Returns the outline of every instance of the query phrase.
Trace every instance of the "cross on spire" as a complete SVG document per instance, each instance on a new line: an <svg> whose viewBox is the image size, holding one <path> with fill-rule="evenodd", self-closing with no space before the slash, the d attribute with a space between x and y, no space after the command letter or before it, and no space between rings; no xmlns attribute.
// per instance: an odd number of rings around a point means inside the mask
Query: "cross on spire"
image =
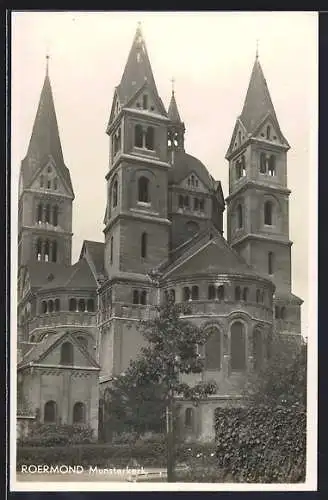
<svg viewBox="0 0 328 500"><path fill-rule="evenodd" d="M48 53L48 52L47 50L46 59L46 76L48 76L49 70L49 61L50 57Z"/></svg>
<svg viewBox="0 0 328 500"><path fill-rule="evenodd" d="M259 39L257 39L256 42L256 59L258 59L259 55Z"/></svg>
<svg viewBox="0 0 328 500"><path fill-rule="evenodd" d="M175 78L173 76L171 80L172 88L172 93L173 95L175 90L174 86L175 82Z"/></svg>

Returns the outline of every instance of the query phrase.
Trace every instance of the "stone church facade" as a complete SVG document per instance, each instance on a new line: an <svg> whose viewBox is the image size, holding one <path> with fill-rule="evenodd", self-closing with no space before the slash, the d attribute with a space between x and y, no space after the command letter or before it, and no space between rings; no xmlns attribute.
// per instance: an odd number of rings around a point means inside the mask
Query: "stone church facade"
<svg viewBox="0 0 328 500"><path fill-rule="evenodd" d="M267 340L274 328L283 334L301 336L301 299L292 294L291 271L291 242L289 238L289 190L287 186L287 152L290 147L280 128L258 57L254 63L243 109L236 122L226 156L229 166L229 193L225 199L220 181L215 180L201 161L185 151L184 141L185 125L180 116L174 91L167 111L158 93L142 33L138 26L121 81L115 89L107 130L110 146L103 242L84 241L78 262L71 264L73 184L62 151L48 69L46 75L27 153L21 164L18 209L18 430L23 433L28 421L38 418L41 422L69 424L80 423L90 424L97 436L99 423L103 421L102 405L113 376L122 373L136 356L143 342L137 327L139 320L148 318L154 306L171 294L177 303L188 302L185 318L211 331L205 350L205 366L202 380L216 380L219 390L208 401L195 408L188 400L182 403L181 428L185 434L209 440L212 436L214 411L223 405L240 401L240 385L246 374L261 367L266 358ZM223 234L223 215L227 210L227 239ZM199 377L188 376L191 383Z"/></svg>

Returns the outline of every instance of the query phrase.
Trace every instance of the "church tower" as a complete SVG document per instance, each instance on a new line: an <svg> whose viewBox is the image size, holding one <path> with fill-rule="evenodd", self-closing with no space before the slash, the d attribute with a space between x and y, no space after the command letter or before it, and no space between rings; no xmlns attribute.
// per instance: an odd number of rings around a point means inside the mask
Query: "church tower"
<svg viewBox="0 0 328 500"><path fill-rule="evenodd" d="M74 194L69 171L64 162L48 69L48 56L46 73L27 153L21 164L19 184L18 223L18 271L29 262L50 262L71 265L72 226L72 205Z"/></svg>
<svg viewBox="0 0 328 500"><path fill-rule="evenodd" d="M120 84L115 89L111 113L107 129L110 145L109 171L106 176L107 184L107 206L105 218L105 267L110 277L127 273L146 276L148 272L167 258L168 252L169 230L170 223L167 216L168 170L170 166L167 155L168 116L157 90L145 44L140 28L138 26Z"/></svg>
<svg viewBox="0 0 328 500"><path fill-rule="evenodd" d="M276 286L275 307L277 325L280 331L292 331L300 334L300 306L303 301L291 293L291 249L292 243L289 238L289 201L290 191L287 186L287 152L290 147L280 128L267 85L257 54L253 68L242 112L237 120L226 158L229 162L229 195L227 199L227 221L228 243L262 274L270 277Z"/></svg>

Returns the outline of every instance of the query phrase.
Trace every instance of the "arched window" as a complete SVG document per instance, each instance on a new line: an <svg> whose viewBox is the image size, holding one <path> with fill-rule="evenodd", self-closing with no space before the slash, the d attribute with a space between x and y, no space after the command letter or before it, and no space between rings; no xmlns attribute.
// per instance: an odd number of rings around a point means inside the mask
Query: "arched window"
<svg viewBox="0 0 328 500"><path fill-rule="evenodd" d="M138 290L134 290L133 293L133 304L139 304L139 294Z"/></svg>
<svg viewBox="0 0 328 500"><path fill-rule="evenodd" d="M215 286L211 284L211 285L208 286L208 299L211 300L215 299L216 293L215 294L216 290L215 292Z"/></svg>
<svg viewBox="0 0 328 500"><path fill-rule="evenodd" d="M240 322L234 322L231 326L231 371L242 371L246 369L246 361L245 338L244 325Z"/></svg>
<svg viewBox="0 0 328 500"><path fill-rule="evenodd" d="M199 298L199 290L198 286L194 285L193 287L192 285L192 300L198 300Z"/></svg>
<svg viewBox="0 0 328 500"><path fill-rule="evenodd" d="M221 370L221 359L222 355L221 340L221 331L217 328L213 328L212 331L207 339L205 346L205 366L206 370Z"/></svg>
<svg viewBox="0 0 328 500"><path fill-rule="evenodd" d="M190 291L189 287L184 287L183 290L183 295L184 301L189 301L191 297Z"/></svg>
<svg viewBox="0 0 328 500"><path fill-rule="evenodd" d="M267 126L266 131L266 139L269 140L270 140L271 133L271 129L270 126Z"/></svg>
<svg viewBox="0 0 328 500"><path fill-rule="evenodd" d="M110 243L110 264L113 264L113 236L111 236Z"/></svg>
<svg viewBox="0 0 328 500"><path fill-rule="evenodd" d="M266 201L264 205L264 224L267 225L272 225L272 202L268 201Z"/></svg>
<svg viewBox="0 0 328 500"><path fill-rule="evenodd" d="M218 299L220 300L224 300L225 295L224 286L222 285L220 285L217 290Z"/></svg>
<svg viewBox="0 0 328 500"><path fill-rule="evenodd" d="M42 242L40 238L37 240L36 249L36 257L38 261L41 261L42 255Z"/></svg>
<svg viewBox="0 0 328 500"><path fill-rule="evenodd" d="M87 311L90 312L94 312L94 299L88 299L87 304Z"/></svg>
<svg viewBox="0 0 328 500"><path fill-rule="evenodd" d="M64 342L61 347L61 353L60 364L65 365L72 365L73 363L73 345L69 342Z"/></svg>
<svg viewBox="0 0 328 500"><path fill-rule="evenodd" d="M78 311L80 312L84 312L85 310L85 300L83 299L79 299L78 306Z"/></svg>
<svg viewBox="0 0 328 500"><path fill-rule="evenodd" d="M141 291L140 296L140 304L145 305L147 304L147 294L146 290L142 290L144 291Z"/></svg>
<svg viewBox="0 0 328 500"><path fill-rule="evenodd" d="M149 201L149 182L148 178L142 176L142 177L139 178L138 185L138 201L148 203Z"/></svg>
<svg viewBox="0 0 328 500"><path fill-rule="evenodd" d="M179 208L183 208L184 206L184 199L183 195L179 195L178 200L178 204Z"/></svg>
<svg viewBox="0 0 328 500"><path fill-rule="evenodd" d="M169 297L172 302L175 302L176 298L175 293L175 289L170 289L169 293Z"/></svg>
<svg viewBox="0 0 328 500"><path fill-rule="evenodd" d="M38 223L42 222L42 217L43 207L42 203L39 203L37 207L37 221Z"/></svg>
<svg viewBox="0 0 328 500"><path fill-rule="evenodd" d="M69 301L69 311L76 312L77 308L77 303L75 298L71 298Z"/></svg>
<svg viewBox="0 0 328 500"><path fill-rule="evenodd" d="M50 244L48 240L46 240L44 248L44 257L46 262L49 262L50 258L49 260L50 254Z"/></svg>
<svg viewBox="0 0 328 500"><path fill-rule="evenodd" d="M40 186L41 188L44 187L44 177L42 174L40 177Z"/></svg>
<svg viewBox="0 0 328 500"><path fill-rule="evenodd" d="M245 301L245 303L248 299L248 297L249 291L247 287L246 286L243 290L243 301Z"/></svg>
<svg viewBox="0 0 328 500"><path fill-rule="evenodd" d="M194 210L198 210L199 208L199 200L198 198L194 198Z"/></svg>
<svg viewBox="0 0 328 500"><path fill-rule="evenodd" d="M84 423L85 421L85 406L83 403L79 402L78 402L74 404L73 411L73 424L76 423Z"/></svg>
<svg viewBox="0 0 328 500"><path fill-rule="evenodd" d="M256 291L256 302L259 303L260 303L261 299L261 292L258 288Z"/></svg>
<svg viewBox="0 0 328 500"><path fill-rule="evenodd" d="M273 274L274 256L273 252L269 252L268 255L268 274L271 275Z"/></svg>
<svg viewBox="0 0 328 500"><path fill-rule="evenodd" d="M55 304L55 310L56 312L60 311L60 299L56 298L58 299L55 299L54 306Z"/></svg>
<svg viewBox="0 0 328 500"><path fill-rule="evenodd" d="M148 109L148 97L145 93L143 96L143 109Z"/></svg>
<svg viewBox="0 0 328 500"><path fill-rule="evenodd" d="M193 428L193 415L194 409L189 407L190 408L186 408L185 413L185 427Z"/></svg>
<svg viewBox="0 0 328 500"><path fill-rule="evenodd" d="M147 127L145 145L146 145L146 149L150 150L154 150L154 128L152 127Z"/></svg>
<svg viewBox="0 0 328 500"><path fill-rule="evenodd" d="M54 190L57 190L58 188L58 179L56 178L55 177L53 183L54 181Z"/></svg>
<svg viewBox="0 0 328 500"><path fill-rule="evenodd" d="M243 226L243 212L242 205L240 204L238 204L237 209L237 226L238 228L242 228Z"/></svg>
<svg viewBox="0 0 328 500"><path fill-rule="evenodd" d="M112 190L112 204L113 208L117 206L118 198L118 182L116 178L113 183Z"/></svg>
<svg viewBox="0 0 328 500"><path fill-rule="evenodd" d="M58 224L58 207L56 204L53 208L53 212L52 216L53 214L52 222L54 226L57 226Z"/></svg>
<svg viewBox="0 0 328 500"><path fill-rule="evenodd" d="M46 301L42 301L41 306L41 308L42 314L46 314L48 309L48 306Z"/></svg>
<svg viewBox="0 0 328 500"><path fill-rule="evenodd" d="M143 148L143 130L141 125L136 125L135 128L135 147Z"/></svg>
<svg viewBox="0 0 328 500"><path fill-rule="evenodd" d="M189 207L189 197L187 194L184 198L184 205L185 207Z"/></svg>
<svg viewBox="0 0 328 500"><path fill-rule="evenodd" d="M57 406L55 401L47 401L44 406L44 423L54 423L56 422L57 414Z"/></svg>
<svg viewBox="0 0 328 500"><path fill-rule="evenodd" d="M50 223L50 215L51 209L50 204L48 204L46 205L45 214L45 222Z"/></svg>
<svg viewBox="0 0 328 500"><path fill-rule="evenodd" d="M276 160L274 155L272 155L269 157L268 166L269 164L268 172L270 176L275 176L275 160Z"/></svg>
<svg viewBox="0 0 328 500"><path fill-rule="evenodd" d="M263 363L263 341L261 331L257 330L255 330L253 334L253 347L254 367L255 371L259 371L262 367Z"/></svg>
<svg viewBox="0 0 328 500"><path fill-rule="evenodd" d="M202 199L200 199L199 203L199 207L200 211L204 211L205 209L205 201L202 197Z"/></svg>
<svg viewBox="0 0 328 500"><path fill-rule="evenodd" d="M52 243L52 262L57 262L57 242L55 239Z"/></svg>
<svg viewBox="0 0 328 500"><path fill-rule="evenodd" d="M49 178L47 181L47 189L51 189L51 181Z"/></svg>
<svg viewBox="0 0 328 500"><path fill-rule="evenodd" d="M146 258L147 256L147 233L143 232L141 236L141 256L142 258Z"/></svg>
<svg viewBox="0 0 328 500"><path fill-rule="evenodd" d="M244 178L246 175L246 162L245 157L246 156L242 155L241 160L241 173Z"/></svg>
<svg viewBox="0 0 328 500"><path fill-rule="evenodd" d="M48 309L49 313L52 313L54 309L54 305L53 300L49 300L48 303Z"/></svg>
<svg viewBox="0 0 328 500"><path fill-rule="evenodd" d="M87 349L88 347L88 339L84 336L78 336L77 338L80 343Z"/></svg>
<svg viewBox="0 0 328 500"><path fill-rule="evenodd" d="M240 301L241 299L241 290L240 286L236 286L235 289L235 299L236 301Z"/></svg>
<svg viewBox="0 0 328 500"><path fill-rule="evenodd" d="M266 155L265 153L261 153L260 156L260 173L265 174L266 174Z"/></svg>

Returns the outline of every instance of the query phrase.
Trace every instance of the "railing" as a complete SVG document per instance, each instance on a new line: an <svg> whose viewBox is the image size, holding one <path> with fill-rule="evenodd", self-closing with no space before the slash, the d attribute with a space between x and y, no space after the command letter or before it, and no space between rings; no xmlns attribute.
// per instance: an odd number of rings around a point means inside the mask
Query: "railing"
<svg viewBox="0 0 328 500"><path fill-rule="evenodd" d="M30 333L36 328L51 327L65 325L88 326L96 326L96 313L84 312L68 312L63 311L59 312L56 312L45 314L40 315L30 320L28 325L28 329Z"/></svg>

